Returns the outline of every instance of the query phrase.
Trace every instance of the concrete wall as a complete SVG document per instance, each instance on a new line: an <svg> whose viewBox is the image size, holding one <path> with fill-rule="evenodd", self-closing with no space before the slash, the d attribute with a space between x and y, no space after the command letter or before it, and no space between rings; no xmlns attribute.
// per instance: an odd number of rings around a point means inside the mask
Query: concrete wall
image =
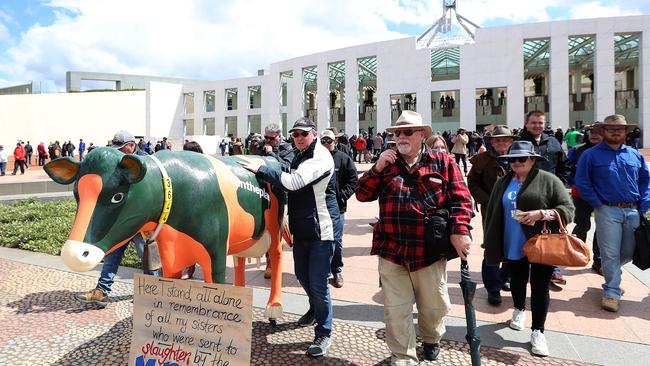
<svg viewBox="0 0 650 366"><path fill-rule="evenodd" d="M125 91L123 92L100 92L94 93L11 95L0 96L0 143L4 144L10 153L18 140L31 141L34 147L40 142L72 140L74 144L78 145L79 138L83 138L87 143L92 142L98 146L105 145L113 136L116 131L123 129L130 131L135 135L144 135L146 122L145 91Z"/></svg>

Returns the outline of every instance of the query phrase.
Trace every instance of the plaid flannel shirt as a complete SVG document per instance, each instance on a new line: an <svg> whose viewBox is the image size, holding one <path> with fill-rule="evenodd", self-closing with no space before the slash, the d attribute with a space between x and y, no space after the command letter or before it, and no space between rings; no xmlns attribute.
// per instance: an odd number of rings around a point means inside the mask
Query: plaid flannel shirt
<svg viewBox="0 0 650 366"><path fill-rule="evenodd" d="M450 214L448 223L451 234L469 235L472 209L471 197L460 170L449 155L429 152L423 155L410 172L419 189L419 197L425 203L417 201L408 184L402 177L403 171L410 171L401 159L388 166L378 174L373 167L364 173L357 183L356 198L363 202L379 199L380 214L378 223L374 226L373 239L371 254L379 256L392 262L403 266L410 271L416 271L432 264L434 259L425 257L425 227L424 218L436 208L446 208Z"/></svg>

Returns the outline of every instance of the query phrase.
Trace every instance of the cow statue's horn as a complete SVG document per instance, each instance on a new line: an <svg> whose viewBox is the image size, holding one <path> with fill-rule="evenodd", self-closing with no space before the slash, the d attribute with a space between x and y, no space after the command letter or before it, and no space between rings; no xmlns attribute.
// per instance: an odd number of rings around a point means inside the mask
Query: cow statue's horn
<svg viewBox="0 0 650 366"><path fill-rule="evenodd" d="M74 271L81 272L85 272L93 269L104 257L104 251L97 247L83 242L67 240L62 248L61 256L65 264Z"/></svg>

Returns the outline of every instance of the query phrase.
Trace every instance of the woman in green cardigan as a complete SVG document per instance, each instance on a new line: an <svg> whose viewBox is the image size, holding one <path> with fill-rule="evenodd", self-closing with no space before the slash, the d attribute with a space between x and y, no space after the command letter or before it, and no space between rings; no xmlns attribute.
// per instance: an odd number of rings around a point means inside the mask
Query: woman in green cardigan
<svg viewBox="0 0 650 366"><path fill-rule="evenodd" d="M535 168L536 160L545 158L536 154L531 141L514 141L508 154L499 158L507 158L512 170L497 181L491 194L486 213L484 236L485 258L488 265L496 266L508 260L511 270L511 291L515 308L509 325L513 329L522 331L525 321L525 304L527 283L530 276L531 290L532 332L531 339L532 353L539 356L547 356L549 352L543 331L549 304L549 286L554 267L541 264L529 263L523 251L524 242L541 232L543 221L553 221L548 223L551 230L557 232L559 228L553 209L558 211L564 224L571 222L574 216L574 205L561 180L552 174Z"/></svg>

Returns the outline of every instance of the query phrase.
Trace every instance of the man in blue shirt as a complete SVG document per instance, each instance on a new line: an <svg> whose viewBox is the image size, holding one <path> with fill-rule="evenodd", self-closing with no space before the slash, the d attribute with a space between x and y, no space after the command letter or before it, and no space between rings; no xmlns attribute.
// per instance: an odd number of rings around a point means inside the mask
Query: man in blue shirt
<svg viewBox="0 0 650 366"><path fill-rule="evenodd" d="M576 186L582 198L595 208L596 229L601 255L601 263L605 282L603 286L604 293L601 302L601 307L608 311L617 312L622 291L620 287L622 271L621 267L632 259L635 247L634 231L639 225L641 214L645 214L650 206L650 192L649 188L650 174L643 156L636 150L624 144L626 134L636 126L628 124L623 115L609 115L602 124L594 126L594 132L599 133L603 136L603 142L585 151L579 161L575 180Z"/></svg>

